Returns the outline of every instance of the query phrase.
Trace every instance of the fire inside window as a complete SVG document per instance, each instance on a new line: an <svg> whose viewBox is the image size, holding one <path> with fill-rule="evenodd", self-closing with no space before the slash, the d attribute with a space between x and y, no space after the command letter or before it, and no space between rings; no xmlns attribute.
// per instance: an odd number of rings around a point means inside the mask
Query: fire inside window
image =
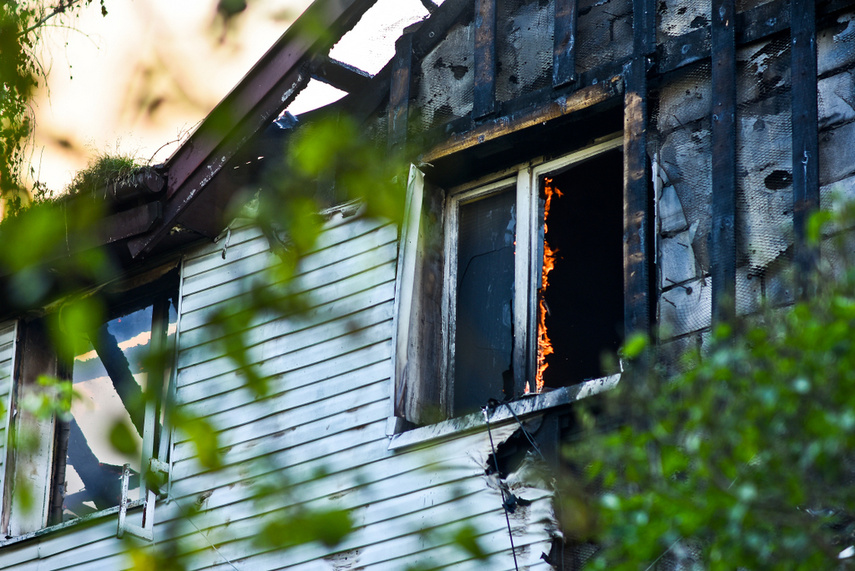
<svg viewBox="0 0 855 571"><path fill-rule="evenodd" d="M549 273L546 253L544 257L543 285L538 293L540 317L538 331L539 339L548 340L540 354L542 387L554 388L617 372L602 370L604 353L615 353L622 342L624 312L622 154L616 150L594 158L554 176L548 184L544 181L544 191L555 190L545 224L545 242L551 250L554 263Z"/></svg>
<svg viewBox="0 0 855 571"><path fill-rule="evenodd" d="M478 410L490 397L500 401L513 395L520 384L513 377L523 371L527 391L542 391L570 385L615 372L602 369L603 354L617 352L622 337L624 304L622 235L623 229L622 156L620 150L612 150L531 181L539 187L531 192L532 201L524 202L527 191L518 184L467 200L460 200L457 214L456 291L454 295L453 410L455 415ZM532 253L517 251L517 233L525 232L518 205L535 210ZM514 363L514 356L523 356L527 363ZM518 296L517 287L525 287L527 296ZM520 283L531 274L531 285ZM531 322L530 332L519 325ZM532 271L518 266L531 263Z"/></svg>

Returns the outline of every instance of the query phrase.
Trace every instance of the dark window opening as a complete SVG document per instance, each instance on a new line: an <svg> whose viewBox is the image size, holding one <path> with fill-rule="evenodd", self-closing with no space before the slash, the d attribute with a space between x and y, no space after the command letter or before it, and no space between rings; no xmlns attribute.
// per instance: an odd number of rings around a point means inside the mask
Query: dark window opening
<svg viewBox="0 0 855 571"><path fill-rule="evenodd" d="M491 398L502 400L513 393L512 359L514 344L513 317L514 280L515 270L516 193L514 187L504 191L460 205L457 260L453 411L457 415L477 410Z"/></svg>
<svg viewBox="0 0 855 571"><path fill-rule="evenodd" d="M623 169L622 152L615 150L600 155L552 177L552 186L561 191L562 196L553 198L547 222L546 240L552 249L557 251L556 265L549 275L549 285L541 294L548 310L545 318L546 330L555 351L545 359L548 366L544 373L544 388L554 388L574 384L586 379L597 378L619 371L602 369L603 353L615 353L622 343L624 308L623 256Z"/></svg>

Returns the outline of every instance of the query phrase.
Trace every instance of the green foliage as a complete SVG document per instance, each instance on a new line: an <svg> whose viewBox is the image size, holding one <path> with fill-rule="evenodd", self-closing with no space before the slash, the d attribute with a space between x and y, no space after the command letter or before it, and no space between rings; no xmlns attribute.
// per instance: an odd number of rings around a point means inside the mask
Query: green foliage
<svg viewBox="0 0 855 571"><path fill-rule="evenodd" d="M0 3L0 198L9 200L9 205L13 211L22 205L21 196L25 194L22 173L26 160L26 143L30 136L34 125L30 106L33 95L40 79L44 79L45 71L35 54L41 30L52 19L66 17L73 14L82 7L92 4L94 0L67 0L54 3L42 0L8 0ZM105 0L99 0L102 16L107 14Z"/></svg>
<svg viewBox="0 0 855 571"><path fill-rule="evenodd" d="M30 394L20 403L20 407L39 419L47 419L58 417L67 420L70 416L72 400L81 398L73 389L71 381L59 379L41 374L36 381L44 390Z"/></svg>
<svg viewBox="0 0 855 571"><path fill-rule="evenodd" d="M697 560L708 569L831 569L850 565L837 556L855 541L855 493L851 485L855 470L855 303L855 272L832 276L826 268L807 290L816 292L789 308L768 307L761 313L716 326L702 352L688 351L677 375L667 374L662 366L630 371L606 401L607 414L599 413L599 427L591 410L581 420L593 428L591 437L566 452L574 465L588 466L589 488L604 487L593 517L580 517L565 523L569 535L579 540L595 539L603 547L590 567L598 569L638 569L671 559ZM831 217L822 212L809 223L809 235L818 241ZM593 499L576 486L568 501L590 506ZM634 338L627 343L626 356L638 354L645 344Z"/></svg>
<svg viewBox="0 0 855 571"><path fill-rule="evenodd" d="M280 510L272 517L268 517L256 536L256 544L269 547L283 548L317 541L329 548L335 547L353 531L353 523L349 511L338 509L304 509L296 508Z"/></svg>

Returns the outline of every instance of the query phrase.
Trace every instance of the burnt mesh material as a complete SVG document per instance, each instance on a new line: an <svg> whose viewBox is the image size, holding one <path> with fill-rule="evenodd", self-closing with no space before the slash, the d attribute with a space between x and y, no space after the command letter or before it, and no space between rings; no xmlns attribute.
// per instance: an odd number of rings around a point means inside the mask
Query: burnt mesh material
<svg viewBox="0 0 855 571"><path fill-rule="evenodd" d="M497 0L497 56L496 97L498 101L508 101L522 94L549 86L551 82L554 27L554 3L520 0Z"/></svg>
<svg viewBox="0 0 855 571"><path fill-rule="evenodd" d="M788 36L773 41L754 44L738 50L737 89L737 206L737 267L746 266L751 276L763 276L768 268L782 256L788 256L792 240L792 139L791 98L789 86L790 49ZM738 291L737 297L748 295L749 291Z"/></svg>
<svg viewBox="0 0 855 571"><path fill-rule="evenodd" d="M709 25L711 20L711 2L707 0L678 1L674 0L658 0L657 7L657 41L662 42L669 38L679 36Z"/></svg>
<svg viewBox="0 0 855 571"><path fill-rule="evenodd" d="M657 135L650 139L658 144L658 164L663 180L663 187L673 187L679 203L671 206L682 211L686 223L660 233L661 255L673 258L659 260L660 282L665 290L660 299L660 318L678 335L709 327L710 317L709 307L711 286L708 276L710 267L709 252L709 237L711 226L711 69L708 63L688 68L673 76L669 82L661 86L656 98L651 99L651 127ZM679 242L679 247L669 249L664 247L666 239ZM669 275L673 268L685 268L689 269Z"/></svg>
<svg viewBox="0 0 855 571"><path fill-rule="evenodd" d="M579 0L579 7L577 41L577 73L583 73L602 65L620 60L632 54L632 0Z"/></svg>
<svg viewBox="0 0 855 571"><path fill-rule="evenodd" d="M419 82L417 107L420 113L419 121L423 130L427 130L435 126L444 124L453 119L464 116L472 110L474 87L474 67L473 63L474 45L474 26L471 22L465 25L457 24L450 29L444 41L421 60L421 81Z"/></svg>

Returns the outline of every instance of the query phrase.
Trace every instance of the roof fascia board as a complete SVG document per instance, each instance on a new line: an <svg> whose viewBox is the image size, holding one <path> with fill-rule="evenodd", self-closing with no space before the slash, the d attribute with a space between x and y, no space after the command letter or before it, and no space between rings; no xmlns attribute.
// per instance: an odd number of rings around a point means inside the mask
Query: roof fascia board
<svg viewBox="0 0 855 571"><path fill-rule="evenodd" d="M247 139L265 126L286 107L308 80L310 75L306 69L310 58L319 54L326 55L334 43L351 28L377 0L316 0L294 23L223 100L214 109L188 139L167 162L168 173L167 196L163 219L149 234L129 241L128 247L132 256L136 257L150 251L158 240L166 234L181 214L201 193L214 176ZM319 35L317 30L326 30L327 34Z"/></svg>

